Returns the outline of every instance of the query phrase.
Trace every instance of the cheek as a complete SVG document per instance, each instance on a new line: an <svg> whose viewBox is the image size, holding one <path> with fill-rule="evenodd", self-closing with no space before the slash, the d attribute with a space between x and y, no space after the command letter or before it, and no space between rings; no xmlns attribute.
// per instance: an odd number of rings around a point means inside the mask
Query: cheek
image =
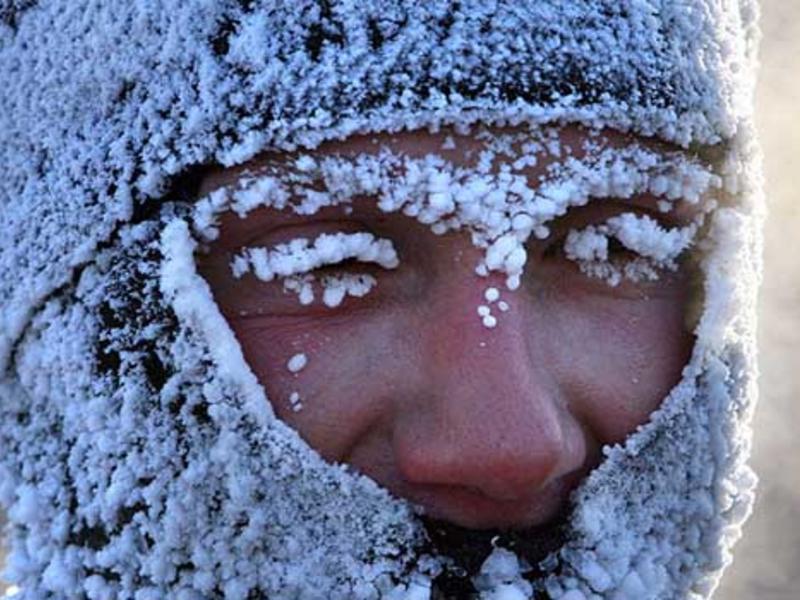
<svg viewBox="0 0 800 600"><path fill-rule="evenodd" d="M392 393L403 379L396 375L411 367L404 362L413 341L406 338L396 319L374 319L359 315L306 320L232 319L230 323L240 343L246 360L264 387L277 416L296 430L305 441L329 461L346 461L352 449L362 437L379 428L378 424L384 422L390 409ZM287 366L289 359L298 352L308 357L306 366L294 374ZM301 409L291 401L293 393L300 399Z"/></svg>
<svg viewBox="0 0 800 600"><path fill-rule="evenodd" d="M567 304L556 311L560 316L552 321L559 324L561 342L555 350L559 364L559 377L571 410L583 420L602 444L621 442L640 425L645 423L680 379L683 368L689 360L694 339L684 326L684 303L682 295L636 300L612 299L608 301L594 299Z"/></svg>

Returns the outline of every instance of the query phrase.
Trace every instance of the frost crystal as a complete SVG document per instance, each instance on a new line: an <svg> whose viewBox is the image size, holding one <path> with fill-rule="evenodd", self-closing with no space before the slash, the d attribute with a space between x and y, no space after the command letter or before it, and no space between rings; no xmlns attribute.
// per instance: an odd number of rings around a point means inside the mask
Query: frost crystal
<svg viewBox="0 0 800 600"><path fill-rule="evenodd" d="M386 269L395 269L399 263L397 254L390 240L376 239L369 233L348 233L322 234L311 243L307 238L297 238L285 244L280 244L270 249L260 247L254 248L247 248L233 259L232 273L239 278L249 271L253 272L258 279L268 282L276 278L282 278L305 274L326 265L335 265L351 259L366 263L375 263Z"/></svg>
<svg viewBox="0 0 800 600"><path fill-rule="evenodd" d="M287 363L287 367L289 371L293 373L297 373L303 369L307 364L308 360L306 354L302 353L299 353L292 356Z"/></svg>

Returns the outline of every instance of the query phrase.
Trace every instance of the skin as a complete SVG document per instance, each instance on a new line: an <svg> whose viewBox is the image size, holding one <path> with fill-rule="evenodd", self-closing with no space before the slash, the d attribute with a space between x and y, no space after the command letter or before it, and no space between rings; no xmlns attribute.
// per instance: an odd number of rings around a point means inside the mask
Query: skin
<svg viewBox="0 0 800 600"><path fill-rule="evenodd" d="M356 200L349 215L339 206L308 217L262 207L242 219L230 212L221 216L220 238L197 261L242 347L246 360L265 387L277 416L289 424L328 461L346 463L419 506L427 515L473 529L532 527L546 524L567 506L569 493L599 461L601 446L619 442L646 421L679 379L694 342L683 318L691 289L686 269L663 274L657 282L623 283L616 287L586 276L562 253L563 237L572 227L584 227L625 211L647 212L669 226L684 224L693 216L685 205L667 215L658 214L654 198L639 197L629 200L595 202L573 210L553 224L551 237L528 244L529 263L519 290L507 292L502 275L479 277L473 271L482 253L464 232L435 236L428 227L399 213L381 213L370 198ZM365 298L348 298L333 310L320 302L304 307L277 282L264 283L249 274L237 281L230 273L230 257L243 246L271 246L295 238L337 231L367 231L392 240L402 261L396 270L385 271L376 266L346 265L345 270L373 274L379 283ZM458 165L472 165L482 142L472 136L457 136L455 150L442 150L443 134L412 132L399 135L355 138L322 146L312 154L375 152L382 145L416 156L436 151ZM475 311L489 285L498 288L511 310L499 314L497 328L486 329ZM202 183L201 194L236 181L243 169L286 159L266 154L241 168L210 171ZM563 129L561 140L577 149L586 134L576 129ZM308 366L292 374L285 363L299 351L308 355ZM303 409L294 413L288 400L294 390L302 397ZM622 134L605 133L607 144L625 144ZM544 171L544 161L525 172L533 180Z"/></svg>

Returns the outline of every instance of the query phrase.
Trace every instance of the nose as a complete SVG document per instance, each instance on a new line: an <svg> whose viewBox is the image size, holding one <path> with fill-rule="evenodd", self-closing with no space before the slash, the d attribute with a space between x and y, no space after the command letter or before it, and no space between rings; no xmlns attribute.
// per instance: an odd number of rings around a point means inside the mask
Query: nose
<svg viewBox="0 0 800 600"><path fill-rule="evenodd" d="M396 418L393 434L393 449L399 473L409 484L434 489L456 490L502 504L528 501L547 493L548 484L562 480L582 469L588 455L584 430L568 408L557 376L548 363L547 345L551 342L536 327L547 315L535 314L521 292L505 295L511 309L497 314L498 324L489 330L476 313L488 281L473 275L458 281L450 280L424 312L425 326L420 326L419 390Z"/></svg>

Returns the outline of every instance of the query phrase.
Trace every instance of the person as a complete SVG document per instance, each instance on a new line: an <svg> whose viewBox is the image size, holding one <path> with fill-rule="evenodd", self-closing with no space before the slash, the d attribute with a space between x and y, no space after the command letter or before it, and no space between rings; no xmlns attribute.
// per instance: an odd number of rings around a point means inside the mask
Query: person
<svg viewBox="0 0 800 600"><path fill-rule="evenodd" d="M698 598L711 596L751 504L754 479L747 465L749 416L754 400L753 301L759 270L760 184L751 115L756 9L752 3L629 6L589 0L578 3L385 2L363 7L347 2L195 4L87 8L81 18L57 0L7 11L2 46L3 215L0 412L0 500L8 510L11 551L6 572L24 597L151 598Z"/></svg>

